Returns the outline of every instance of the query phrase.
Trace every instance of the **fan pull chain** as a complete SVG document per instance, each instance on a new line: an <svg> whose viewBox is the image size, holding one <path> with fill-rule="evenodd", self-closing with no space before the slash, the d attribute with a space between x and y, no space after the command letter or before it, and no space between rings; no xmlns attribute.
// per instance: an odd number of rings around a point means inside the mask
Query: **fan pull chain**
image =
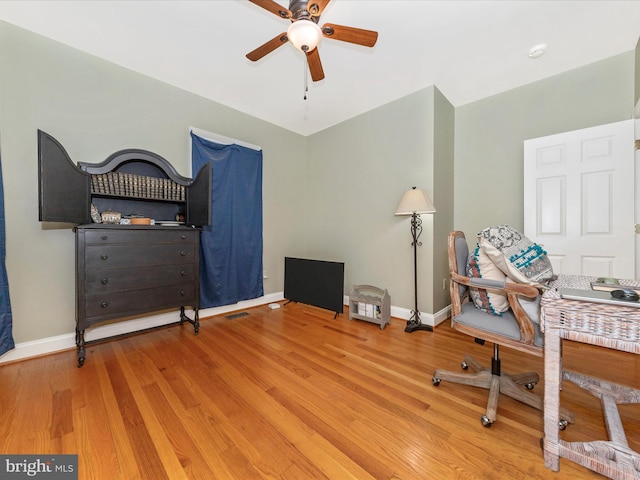
<svg viewBox="0 0 640 480"><path fill-rule="evenodd" d="M303 62L303 66L304 84L304 95L302 99L307 100L308 84L308 71L306 58L305 57L305 62Z"/></svg>

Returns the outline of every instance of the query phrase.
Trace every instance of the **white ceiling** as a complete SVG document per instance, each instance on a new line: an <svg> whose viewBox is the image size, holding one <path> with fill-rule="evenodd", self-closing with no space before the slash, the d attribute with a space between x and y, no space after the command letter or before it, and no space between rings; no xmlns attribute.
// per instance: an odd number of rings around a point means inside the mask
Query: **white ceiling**
<svg viewBox="0 0 640 480"><path fill-rule="evenodd" d="M245 59L245 54L286 30L289 22L245 0L173 1L76 1L4 1L0 1L1 19L267 121L303 135L309 135L430 85L436 85L455 107L634 49L640 35L640 1L531 1L331 0L318 23L332 23L379 31L378 43L372 49L325 38L318 46L326 77L323 81L309 84L308 100L304 100L304 56L288 43L255 63ZM541 43L549 44L546 54L535 60L528 57L529 48ZM287 8L288 0L277 0Z"/></svg>

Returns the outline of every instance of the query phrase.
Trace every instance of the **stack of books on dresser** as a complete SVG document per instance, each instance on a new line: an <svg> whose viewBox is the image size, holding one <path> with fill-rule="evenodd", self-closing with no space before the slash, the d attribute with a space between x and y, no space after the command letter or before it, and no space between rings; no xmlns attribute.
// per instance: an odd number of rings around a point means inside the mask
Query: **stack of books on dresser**
<svg viewBox="0 0 640 480"><path fill-rule="evenodd" d="M185 201L185 186L177 183L170 179L116 172L109 172L102 174L91 174L91 190L93 194L116 195L131 197L165 200Z"/></svg>

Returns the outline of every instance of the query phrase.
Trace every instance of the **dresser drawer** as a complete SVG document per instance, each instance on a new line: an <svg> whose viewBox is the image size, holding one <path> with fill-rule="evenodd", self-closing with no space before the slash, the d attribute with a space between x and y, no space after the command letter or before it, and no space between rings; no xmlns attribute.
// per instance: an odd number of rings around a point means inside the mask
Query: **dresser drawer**
<svg viewBox="0 0 640 480"><path fill-rule="evenodd" d="M183 244L177 244L123 245L86 245L85 250L85 268L89 270L95 268L138 267L160 265L170 265L194 263L197 257L196 244L190 242Z"/></svg>
<svg viewBox="0 0 640 480"><path fill-rule="evenodd" d="M86 244L144 244L146 245L156 243L185 243L194 242L196 238L200 233L198 230L180 228L162 229L155 227L144 229L135 229L132 227L125 227L117 229L106 228L100 229L84 229L84 240Z"/></svg>
<svg viewBox="0 0 640 480"><path fill-rule="evenodd" d="M192 282L177 285L107 294L85 295L85 318L88 325L78 325L81 329L96 321L128 315L133 315L161 309L184 306L192 306L197 300L194 282Z"/></svg>
<svg viewBox="0 0 640 480"><path fill-rule="evenodd" d="M196 281L196 267L195 263L181 265L165 265L148 267L107 269L88 269L85 273L85 294L110 293L130 290L147 289Z"/></svg>

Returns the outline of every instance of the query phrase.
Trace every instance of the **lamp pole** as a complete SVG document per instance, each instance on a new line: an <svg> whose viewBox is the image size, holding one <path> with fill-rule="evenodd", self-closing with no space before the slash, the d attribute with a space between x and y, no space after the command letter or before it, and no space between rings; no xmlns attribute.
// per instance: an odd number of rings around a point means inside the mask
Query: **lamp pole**
<svg viewBox="0 0 640 480"><path fill-rule="evenodd" d="M418 306L417 268L417 247L423 245L418 240L422 232L422 221L419 214L413 211L411 219L411 226L412 244L414 251L414 309L411 313L410 318L405 328L405 332L411 333L418 330L429 331L433 331L433 328L429 325L423 325L420 318L420 314Z"/></svg>
<svg viewBox="0 0 640 480"><path fill-rule="evenodd" d="M433 327L429 325L423 325L420 318L420 312L418 306L417 265L417 247L421 245L419 238L422 232L422 221L419 214L431 214L436 212L435 208L428 196L423 190L417 189L415 186L405 192L394 215L411 215L411 226L412 244L414 251L414 309L411 313L410 317L405 328L405 332L411 333L417 330L429 331L433 331Z"/></svg>

